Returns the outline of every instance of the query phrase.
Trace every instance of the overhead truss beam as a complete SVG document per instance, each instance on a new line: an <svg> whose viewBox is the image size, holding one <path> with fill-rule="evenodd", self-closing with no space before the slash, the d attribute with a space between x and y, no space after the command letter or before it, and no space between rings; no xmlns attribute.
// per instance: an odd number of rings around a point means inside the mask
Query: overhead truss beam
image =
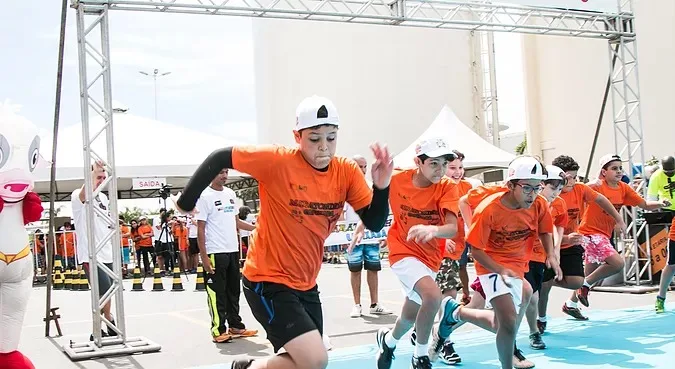
<svg viewBox="0 0 675 369"><path fill-rule="evenodd" d="M483 1L417 0L73 0L74 5L83 6L86 11L96 13L105 5L111 10L119 10L172 13L241 16L264 18L295 19L430 28L509 32L556 35L611 39L623 36L635 36L631 31L616 25L633 20L633 14L628 12L617 14L560 9L484 3Z"/></svg>

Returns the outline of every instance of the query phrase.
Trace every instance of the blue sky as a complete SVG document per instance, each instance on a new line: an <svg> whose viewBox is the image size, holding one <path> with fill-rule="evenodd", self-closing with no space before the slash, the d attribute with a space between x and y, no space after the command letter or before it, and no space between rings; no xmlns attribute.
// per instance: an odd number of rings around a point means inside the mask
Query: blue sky
<svg viewBox="0 0 675 369"><path fill-rule="evenodd" d="M154 116L153 80L140 74L138 70L151 71L155 68L173 73L158 80L158 120L224 136L233 140L254 141L256 136L252 33L251 20L247 18L194 16L184 15L127 12L111 12L111 42L113 87L113 98L130 109L130 113L150 117ZM8 100L21 106L20 114L28 118L42 130L51 131L53 119L60 13L60 1L52 0L37 1L5 1L0 16L0 48L3 52L0 62L0 101ZM78 124L80 117L75 11L69 8L63 83L61 124L67 126Z"/></svg>

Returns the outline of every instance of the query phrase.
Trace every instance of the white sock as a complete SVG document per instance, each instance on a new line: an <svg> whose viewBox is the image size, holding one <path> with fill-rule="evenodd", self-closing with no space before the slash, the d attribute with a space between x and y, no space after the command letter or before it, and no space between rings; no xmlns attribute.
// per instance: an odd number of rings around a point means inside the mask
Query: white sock
<svg viewBox="0 0 675 369"><path fill-rule="evenodd" d="M384 343L390 348L395 348L397 344L398 341L399 340L394 338L391 331L387 333L386 334L384 338Z"/></svg>
<svg viewBox="0 0 675 369"><path fill-rule="evenodd" d="M415 347L415 352L414 356L418 358L424 356L428 356L428 342L427 344L423 344L417 343Z"/></svg>
<svg viewBox="0 0 675 369"><path fill-rule="evenodd" d="M590 288L592 286L586 281L588 280L584 279L583 286Z"/></svg>
<svg viewBox="0 0 675 369"><path fill-rule="evenodd" d="M577 303L572 301L573 300L567 300L566 303L565 303L568 308L575 308L577 307Z"/></svg>
<svg viewBox="0 0 675 369"><path fill-rule="evenodd" d="M543 317L538 317L537 320L541 322L547 322L547 317L545 316Z"/></svg>

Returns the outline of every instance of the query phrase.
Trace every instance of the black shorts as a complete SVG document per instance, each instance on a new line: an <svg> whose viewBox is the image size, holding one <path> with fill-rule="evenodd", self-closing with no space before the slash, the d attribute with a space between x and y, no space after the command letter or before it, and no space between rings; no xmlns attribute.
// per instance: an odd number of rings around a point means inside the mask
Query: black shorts
<svg viewBox="0 0 675 369"><path fill-rule="evenodd" d="M584 248L580 245L576 245L571 247L560 250L560 267L562 270L564 277L573 276L585 277L584 266ZM547 269L544 275L544 283L555 278L555 272L551 269Z"/></svg>
<svg viewBox="0 0 675 369"><path fill-rule="evenodd" d="M668 265L675 265L675 241L673 240L669 240L668 245L669 254Z"/></svg>
<svg viewBox="0 0 675 369"><path fill-rule="evenodd" d="M532 287L534 294L541 289L544 279L544 275L547 268L545 263L538 262L534 261L529 261L529 271L525 275L525 279L529 282Z"/></svg>
<svg viewBox="0 0 675 369"><path fill-rule="evenodd" d="M99 293L99 297L102 297L111 287L113 282L111 277L103 271L101 267L98 267L97 274ZM90 276L89 263L82 263L82 268L89 283L91 286L92 282ZM113 270L113 263L103 263L111 270Z"/></svg>
<svg viewBox="0 0 675 369"><path fill-rule="evenodd" d="M190 255L196 255L200 253L199 249L198 244L197 238L190 238L188 239L189 247L189 251Z"/></svg>
<svg viewBox="0 0 675 369"><path fill-rule="evenodd" d="M254 316L266 331L268 340L272 343L276 354L282 347L295 338L305 333L316 330L323 335L323 323L322 308L319 296L318 286L306 291L301 291L293 289L281 284L266 282L252 282L242 276L243 290L245 297Z"/></svg>

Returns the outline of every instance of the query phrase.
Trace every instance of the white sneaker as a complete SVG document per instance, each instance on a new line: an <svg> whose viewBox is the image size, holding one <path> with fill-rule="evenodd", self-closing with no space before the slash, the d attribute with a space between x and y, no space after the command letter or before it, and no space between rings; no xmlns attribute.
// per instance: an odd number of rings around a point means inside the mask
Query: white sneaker
<svg viewBox="0 0 675 369"><path fill-rule="evenodd" d="M362 306L359 304L355 304L350 314L350 317L353 318L357 318L362 316Z"/></svg>
<svg viewBox="0 0 675 369"><path fill-rule="evenodd" d="M393 313L393 312L388 310L379 304L379 303L374 306L375 307L370 307L370 314L379 315L389 315Z"/></svg>

